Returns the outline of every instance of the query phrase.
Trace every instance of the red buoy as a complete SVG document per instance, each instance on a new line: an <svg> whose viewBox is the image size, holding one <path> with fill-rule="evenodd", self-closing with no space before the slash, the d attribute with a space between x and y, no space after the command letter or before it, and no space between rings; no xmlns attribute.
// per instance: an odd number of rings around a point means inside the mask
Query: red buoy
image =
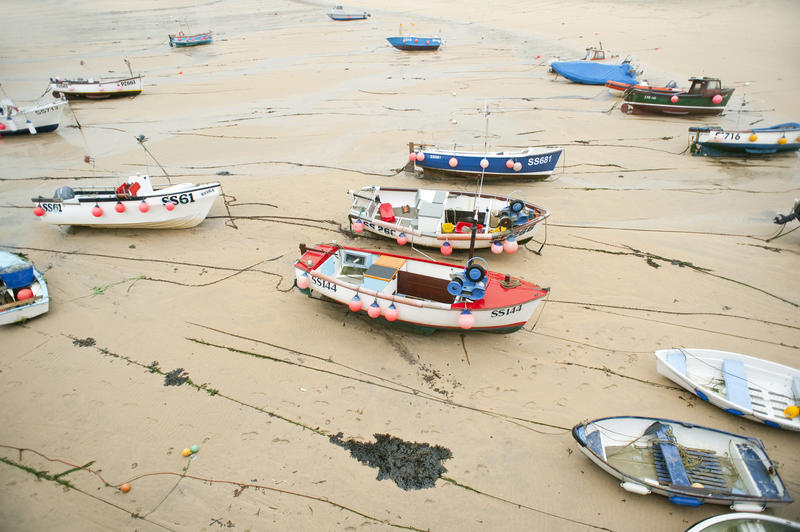
<svg viewBox="0 0 800 532"><path fill-rule="evenodd" d="M126 208L124 204L121 203L121 201L118 201L114 208L116 212L121 213L125 212Z"/></svg>
<svg viewBox="0 0 800 532"><path fill-rule="evenodd" d="M149 208L149 206L145 200L142 200L138 207L138 208L140 212L144 213L148 212Z"/></svg>
<svg viewBox="0 0 800 532"><path fill-rule="evenodd" d="M92 215L96 217L101 217L103 214L103 209L98 205L100 204L95 204L91 211Z"/></svg>
<svg viewBox="0 0 800 532"><path fill-rule="evenodd" d="M33 209L33 213L38 217L40 217L44 215L45 214L45 210L40 206L42 205L38 205Z"/></svg>
<svg viewBox="0 0 800 532"><path fill-rule="evenodd" d="M17 293L17 301L21 301L33 298L33 293L31 289L27 288L22 288L24 289L20 289Z"/></svg>
<svg viewBox="0 0 800 532"><path fill-rule="evenodd" d="M165 208L169 211L171 211L175 209L175 204L171 202L166 202L164 205Z"/></svg>

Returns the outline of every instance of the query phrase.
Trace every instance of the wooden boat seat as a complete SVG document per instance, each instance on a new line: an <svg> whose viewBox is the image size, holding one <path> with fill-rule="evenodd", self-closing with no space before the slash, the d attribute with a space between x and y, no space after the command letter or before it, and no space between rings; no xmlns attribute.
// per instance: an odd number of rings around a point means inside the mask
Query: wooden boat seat
<svg viewBox="0 0 800 532"><path fill-rule="evenodd" d="M595 431L587 434L586 436L587 446L604 461L608 459L605 451L605 446L603 440L602 432L599 430L595 430Z"/></svg>
<svg viewBox="0 0 800 532"><path fill-rule="evenodd" d="M655 433L658 441L654 445L654 462L655 460L655 450L660 451L661 458L663 461L663 467L669 480L670 484L678 486L689 486L691 485L679 451L674 438L668 434L669 425L665 425L661 424Z"/></svg>
<svg viewBox="0 0 800 532"><path fill-rule="evenodd" d="M397 294L415 298L424 299L449 304L454 303L454 297L447 291L448 279L442 279L400 270L397 275Z"/></svg>
<svg viewBox="0 0 800 532"><path fill-rule="evenodd" d="M726 388L726 397L730 402L748 410L752 409L751 399L744 364L740 361L732 359L724 359L722 366L722 373Z"/></svg>
<svg viewBox="0 0 800 532"><path fill-rule="evenodd" d="M778 498L781 496L764 463L753 448L747 445L737 443L732 448L733 454L735 458L734 462L740 475L743 479L749 491L757 496Z"/></svg>
<svg viewBox="0 0 800 532"><path fill-rule="evenodd" d="M680 351L672 351L668 353L666 358L668 363L678 372L681 374L686 375L686 357L684 353Z"/></svg>

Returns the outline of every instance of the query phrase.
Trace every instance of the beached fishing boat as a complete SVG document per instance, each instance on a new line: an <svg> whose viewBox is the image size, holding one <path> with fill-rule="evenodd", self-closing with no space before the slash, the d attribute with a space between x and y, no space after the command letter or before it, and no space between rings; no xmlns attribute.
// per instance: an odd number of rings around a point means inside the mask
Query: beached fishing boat
<svg viewBox="0 0 800 532"><path fill-rule="evenodd" d="M327 14L330 18L336 21L359 20L363 20L371 16L367 11L359 11L351 9L345 9L343 5L335 5Z"/></svg>
<svg viewBox="0 0 800 532"><path fill-rule="evenodd" d="M664 87L653 87L645 80L638 84L634 84L608 80L605 85L611 94L618 97L623 97L628 89L648 89L652 88L656 90L665 91L671 91L675 93L686 92L685 90L677 87L677 83L673 80L669 81Z"/></svg>
<svg viewBox="0 0 800 532"><path fill-rule="evenodd" d="M741 354L709 349L689 349L676 348L655 351L658 372L709 403L728 412L772 427L800 431L800 370L765 360Z"/></svg>
<svg viewBox="0 0 800 532"><path fill-rule="evenodd" d="M177 34L169 34L169 47L188 47L200 45L211 44L213 41L213 31L208 31L203 33L192 35L185 35L182 31Z"/></svg>
<svg viewBox="0 0 800 532"><path fill-rule="evenodd" d="M173 229L189 228L200 224L206 217L215 199L222 192L219 182L197 185L186 183L153 187L148 175L135 175L116 188L88 188L74 189L64 186L56 190L54 196L31 198L36 204L33 213L45 223L56 225L71 225L95 227Z"/></svg>
<svg viewBox="0 0 800 532"><path fill-rule="evenodd" d="M408 158L414 163L416 171L434 175L445 174L466 177L509 178L520 178L525 177L546 178L552 174L564 148L528 148L517 151L482 152L466 151L420 145L413 148Z"/></svg>
<svg viewBox="0 0 800 532"><path fill-rule="evenodd" d="M765 128L743 129L725 129L720 127L702 126L689 127L691 148L691 154L698 156L738 156L769 155L781 152L796 151L800 149L800 123L785 123Z"/></svg>
<svg viewBox="0 0 800 532"><path fill-rule="evenodd" d="M407 51L425 51L436 50L442 45L442 39L438 37L401 36L399 37L390 37L386 39L392 46L400 50Z"/></svg>
<svg viewBox="0 0 800 532"><path fill-rule="evenodd" d="M369 317L412 327L425 332L440 330L463 330L505 333L515 331L523 327L549 290L506 274L489 271L485 261L477 257L471 259L463 266L429 260L343 246L333 243L308 247L300 245L301 258L295 263L295 279L297 287L308 295L316 294L346 305L354 312L365 312Z"/></svg>
<svg viewBox="0 0 800 532"><path fill-rule="evenodd" d="M440 248L443 254L449 255L453 250L470 250L473 213L478 212L478 225L476 231L474 248L490 248L496 253L516 251L516 246L525 243L533 237L538 227L550 214L547 209L514 197L456 191L368 186L356 192L349 190L352 202L348 216L355 232L366 231L387 238L414 245Z"/></svg>
<svg viewBox="0 0 800 532"><path fill-rule="evenodd" d="M745 512L738 512L719 515L710 517L692 525L684 532L787 532L800 531L800 523L776 516Z"/></svg>
<svg viewBox="0 0 800 532"><path fill-rule="evenodd" d="M641 89L629 89L624 96L624 102L620 108L622 112L630 114L639 114L702 115L717 115L722 113L735 89L729 88L722 88L721 81L716 78L704 77L700 78L694 77L689 79L691 85L688 91L676 93L671 90L661 90L653 88Z"/></svg>
<svg viewBox="0 0 800 532"><path fill-rule="evenodd" d="M632 416L620 416L598 419L577 424L571 431L582 452L605 471L622 481L620 486L627 491L642 495L654 493L668 497L675 504L687 506L699 506L705 503L724 504L736 511L761 512L766 505L793 502L777 471L778 467L768 456L762 442L758 439L673 420Z"/></svg>
<svg viewBox="0 0 800 532"><path fill-rule="evenodd" d="M85 98L90 99L102 99L126 96L135 96L142 92L142 75L134 76L128 58L123 59L129 68L130 77L103 78L95 79L50 77L50 88L54 97L59 98L63 95L67 99Z"/></svg>
<svg viewBox="0 0 800 532"><path fill-rule="evenodd" d="M8 98L0 100L0 136L29 134L34 135L40 133L54 131L60 123L63 109L67 104L66 100L60 100L38 103L31 106L18 107Z"/></svg>
<svg viewBox="0 0 800 532"><path fill-rule="evenodd" d="M49 294L43 275L31 263L12 253L0 251L0 325L15 323L29 319L45 313L49 310Z"/></svg>
<svg viewBox="0 0 800 532"><path fill-rule="evenodd" d="M636 84L638 74L635 67L627 59L619 64L613 64L591 61L556 61L551 64L552 71L573 82L594 85L604 85L609 81L614 81L632 84Z"/></svg>

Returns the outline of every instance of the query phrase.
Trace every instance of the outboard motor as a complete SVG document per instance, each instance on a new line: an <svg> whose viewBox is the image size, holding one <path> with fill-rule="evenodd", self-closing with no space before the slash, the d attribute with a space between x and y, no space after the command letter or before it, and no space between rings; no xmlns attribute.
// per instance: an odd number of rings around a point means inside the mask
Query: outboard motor
<svg viewBox="0 0 800 532"><path fill-rule="evenodd" d="M57 189L54 194L54 198L58 199L62 201L72 199L75 197L74 191L71 187L67 186L62 186Z"/></svg>
<svg viewBox="0 0 800 532"><path fill-rule="evenodd" d="M524 224L528 222L530 218L528 211L525 208L525 203L519 199L515 199L510 201L509 205L500 210L498 214L500 221L499 225L507 227L511 227Z"/></svg>
<svg viewBox="0 0 800 532"><path fill-rule="evenodd" d="M475 259L479 259L479 257L474 257L468 261L463 271L452 275L452 279L447 286L448 293L454 296L476 301L484 298L486 289L487 275L487 269L480 265L472 263Z"/></svg>

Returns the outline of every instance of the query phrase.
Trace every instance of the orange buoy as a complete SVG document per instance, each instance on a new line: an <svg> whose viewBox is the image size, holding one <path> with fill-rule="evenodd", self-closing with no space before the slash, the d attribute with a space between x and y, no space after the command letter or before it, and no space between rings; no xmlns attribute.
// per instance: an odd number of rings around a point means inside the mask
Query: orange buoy
<svg viewBox="0 0 800 532"><path fill-rule="evenodd" d="M756 142L754 141L758 140L758 135L754 133L753 133L749 136L749 140L752 142Z"/></svg>
<svg viewBox="0 0 800 532"><path fill-rule="evenodd" d="M780 145L784 145L787 143L787 139L784 137L782 137L776 142Z"/></svg>
<svg viewBox="0 0 800 532"><path fill-rule="evenodd" d="M185 457L187 457L191 455L192 453L190 448L184 448L182 451L182 455Z"/></svg>
<svg viewBox="0 0 800 532"><path fill-rule="evenodd" d="M131 488L130 484L126 483L120 486L120 491L124 493L128 493L131 489Z"/></svg>

